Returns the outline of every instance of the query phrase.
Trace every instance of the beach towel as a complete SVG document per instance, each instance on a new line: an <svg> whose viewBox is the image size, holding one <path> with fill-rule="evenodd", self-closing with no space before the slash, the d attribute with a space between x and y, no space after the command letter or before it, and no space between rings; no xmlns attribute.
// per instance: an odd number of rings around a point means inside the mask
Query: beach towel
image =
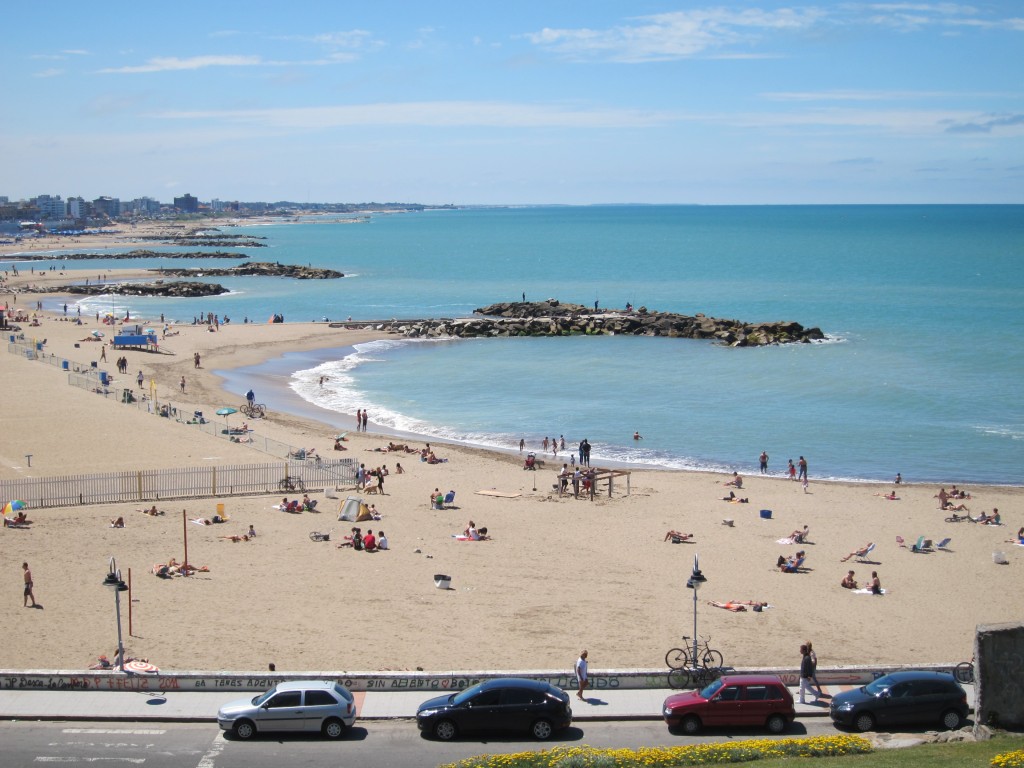
<svg viewBox="0 0 1024 768"><path fill-rule="evenodd" d="M777 544L788 545L792 545L797 543L795 539L791 538L784 538L777 540Z"/></svg>
<svg viewBox="0 0 1024 768"><path fill-rule="evenodd" d="M862 588L855 590L850 590L851 594L863 594L870 595L874 594L870 588ZM887 594L887 590L885 588L881 588L881 594L883 595Z"/></svg>
<svg viewBox="0 0 1024 768"><path fill-rule="evenodd" d="M479 490L475 492L478 495L482 495L503 498L516 498L521 496L523 494L516 492L504 492L491 489L489 490Z"/></svg>

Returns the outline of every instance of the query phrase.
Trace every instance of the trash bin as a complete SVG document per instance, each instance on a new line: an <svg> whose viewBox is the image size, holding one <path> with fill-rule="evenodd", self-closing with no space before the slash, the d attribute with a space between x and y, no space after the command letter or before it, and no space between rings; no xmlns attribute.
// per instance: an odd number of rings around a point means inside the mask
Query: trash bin
<svg viewBox="0 0 1024 768"><path fill-rule="evenodd" d="M437 589L450 589L451 581L451 577L443 574L434 574L434 584Z"/></svg>
<svg viewBox="0 0 1024 768"><path fill-rule="evenodd" d="M63 360L62 363L62 370L67 371L69 370L69 361L67 360Z"/></svg>
<svg viewBox="0 0 1024 768"><path fill-rule="evenodd" d="M760 517L763 519L772 519L772 510L768 509L761 509L760 512Z"/></svg>
<svg viewBox="0 0 1024 768"><path fill-rule="evenodd" d="M105 386L109 384L109 378L108 374L104 371L100 371L99 376L101 384Z"/></svg>

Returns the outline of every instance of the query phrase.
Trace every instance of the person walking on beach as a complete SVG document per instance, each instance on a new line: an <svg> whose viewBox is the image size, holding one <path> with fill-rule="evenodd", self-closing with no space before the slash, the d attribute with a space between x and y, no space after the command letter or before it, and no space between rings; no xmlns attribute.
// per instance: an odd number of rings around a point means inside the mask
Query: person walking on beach
<svg viewBox="0 0 1024 768"><path fill-rule="evenodd" d="M182 394L186 393L185 392L186 386L186 380L184 376L181 376L180 383L180 389Z"/></svg>
<svg viewBox="0 0 1024 768"><path fill-rule="evenodd" d="M362 417L362 410L357 408L356 419L356 428L357 432L361 431Z"/></svg>
<svg viewBox="0 0 1024 768"><path fill-rule="evenodd" d="M36 607L36 603L33 592L33 579L31 571L27 562L23 562L22 569L23 567L24 590L23 607L29 607L28 602L30 598L32 602L31 607Z"/></svg>
<svg viewBox="0 0 1024 768"><path fill-rule="evenodd" d="M590 467L590 460L591 446L586 438L585 438L583 442L583 461L586 466Z"/></svg>
<svg viewBox="0 0 1024 768"><path fill-rule="evenodd" d="M140 369L137 376L137 380L138 386L141 389L143 385L144 379L143 373Z"/></svg>
<svg viewBox="0 0 1024 768"><path fill-rule="evenodd" d="M798 478L804 480L807 478L807 462L803 456L800 456L798 462L799 470L798 474Z"/></svg>
<svg viewBox="0 0 1024 768"><path fill-rule="evenodd" d="M767 474L768 468L768 462L769 458L768 454L764 451L762 451L759 458L760 470L761 475Z"/></svg>
<svg viewBox="0 0 1024 768"><path fill-rule="evenodd" d="M575 664L575 673L577 678L578 686L577 698L584 701L583 691L589 685L588 668L588 652L585 648L581 653Z"/></svg>
<svg viewBox="0 0 1024 768"><path fill-rule="evenodd" d="M522 437L519 443L519 452L522 453L525 447L525 439L523 438Z"/></svg>
<svg viewBox="0 0 1024 768"><path fill-rule="evenodd" d="M815 694L815 703L817 703L819 696L813 691L812 682L814 674L814 666L807 645L800 645L800 652L802 657L800 667L799 699L799 703L806 704L806 696L807 692Z"/></svg>
<svg viewBox="0 0 1024 768"><path fill-rule="evenodd" d="M585 452L584 445L587 439L585 439L579 443L578 453L579 463L582 467L584 460L584 450Z"/></svg>
<svg viewBox="0 0 1024 768"><path fill-rule="evenodd" d="M107 358L106 357L106 346L105 344L101 346L101 351L100 360L104 362L106 362Z"/></svg>
<svg viewBox="0 0 1024 768"><path fill-rule="evenodd" d="M200 364L201 362L201 358L200 353L196 352L194 354L194 368L198 370L201 366Z"/></svg>
<svg viewBox="0 0 1024 768"><path fill-rule="evenodd" d="M367 431L368 419L368 411L364 409L362 415L362 431L365 432Z"/></svg>

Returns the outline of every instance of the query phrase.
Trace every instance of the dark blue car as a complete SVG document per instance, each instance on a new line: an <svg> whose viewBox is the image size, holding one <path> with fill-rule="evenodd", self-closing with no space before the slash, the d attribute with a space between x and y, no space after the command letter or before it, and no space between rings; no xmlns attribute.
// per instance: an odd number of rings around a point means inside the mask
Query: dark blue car
<svg viewBox="0 0 1024 768"><path fill-rule="evenodd" d="M520 678L501 678L482 682L458 693L439 696L423 702L417 710L417 724L423 735L431 735L442 740L450 740L461 734L488 733L531 734L538 739L548 739L554 732L569 727L572 721L569 694L545 682Z"/></svg>
<svg viewBox="0 0 1024 768"><path fill-rule="evenodd" d="M882 676L865 686L836 695L831 702L830 715L835 725L851 727L859 731L866 731L895 725L912 724L941 725L950 730L960 728L969 713L966 693L951 674L930 671L901 671Z"/></svg>

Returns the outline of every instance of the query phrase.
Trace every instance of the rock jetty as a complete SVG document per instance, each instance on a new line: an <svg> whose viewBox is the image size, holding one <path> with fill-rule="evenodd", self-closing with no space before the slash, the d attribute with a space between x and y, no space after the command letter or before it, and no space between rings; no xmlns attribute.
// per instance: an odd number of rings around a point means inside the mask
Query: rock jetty
<svg viewBox="0 0 1024 768"><path fill-rule="evenodd" d="M48 289L29 292L54 292L81 295L91 295L112 294L134 296L166 296L186 298L212 296L228 293L228 289L219 284L211 283L180 281L173 282L156 281L151 283L128 283L83 285L79 284L52 287Z"/></svg>
<svg viewBox="0 0 1024 768"><path fill-rule="evenodd" d="M645 306L629 312L617 310L597 310L577 304L564 304L554 299L542 302L519 302L494 304L474 310L477 316L463 319L405 320L358 324L411 338L457 337L462 338L527 336L614 335L657 336L709 340L726 346L747 347L811 342L824 340L825 334L818 328L807 328L796 322L749 323L736 320L714 318L699 314L693 316L649 311ZM356 323L338 323L337 326L352 327Z"/></svg>
<svg viewBox="0 0 1024 768"><path fill-rule="evenodd" d="M267 262L247 262L236 266L227 268L161 268L149 270L166 276L181 277L206 276L259 276L288 277L298 279L334 279L344 277L344 273L333 270L327 269Z"/></svg>
<svg viewBox="0 0 1024 768"><path fill-rule="evenodd" d="M18 261L66 261L103 259L108 260L127 260L147 258L170 259L233 259L246 258L245 254L237 252L218 251L214 252L161 252L145 249L137 249L126 252L117 253L101 252L63 253L56 255L51 253L19 256Z"/></svg>

